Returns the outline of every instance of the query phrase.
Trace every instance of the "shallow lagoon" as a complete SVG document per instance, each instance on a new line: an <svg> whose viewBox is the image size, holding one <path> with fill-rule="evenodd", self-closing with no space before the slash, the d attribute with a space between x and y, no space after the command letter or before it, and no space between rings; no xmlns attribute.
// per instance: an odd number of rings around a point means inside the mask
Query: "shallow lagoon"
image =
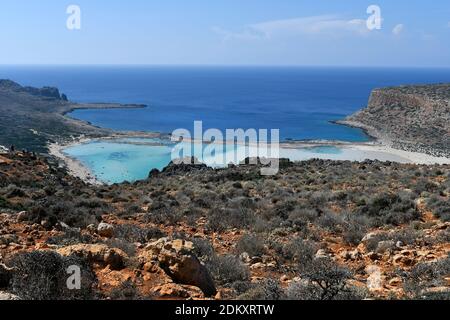
<svg viewBox="0 0 450 320"><path fill-rule="evenodd" d="M100 140L68 147L63 152L69 156L78 160L92 171L99 180L106 183L117 183L125 181L134 181L147 178L150 171L155 168L161 170L171 162L173 152L180 157L193 155L211 167L223 167L225 163L238 163L249 156L253 157L257 155L256 148L232 145L226 145L215 152L205 152L206 145L193 144L196 148L191 148L190 144L178 145L184 148L184 153L174 151L175 144L169 141L157 139L132 138L113 140ZM279 157L288 158L292 161L308 160L313 158L339 160L353 160L358 161L377 158L381 155L351 149L331 146L320 146L316 147L292 148L280 148ZM403 162L401 158L389 158L390 160Z"/></svg>

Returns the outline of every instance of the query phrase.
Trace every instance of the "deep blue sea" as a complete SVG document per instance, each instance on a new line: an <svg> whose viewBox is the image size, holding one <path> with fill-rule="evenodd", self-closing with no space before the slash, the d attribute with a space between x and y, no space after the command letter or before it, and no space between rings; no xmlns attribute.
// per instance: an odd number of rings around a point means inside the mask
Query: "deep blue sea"
<svg viewBox="0 0 450 320"><path fill-rule="evenodd" d="M450 82L450 69L381 69L359 68L215 67L74 67L28 67L0 66L0 78L8 78L24 85L39 86L56 86L74 102L102 102L135 103L149 105L144 109L91 110L79 110L72 112L71 116L88 121L99 126L120 130L158 131L168 133L180 128L192 130L194 120L203 120L203 129L280 129L280 139L319 139L357 141L365 141L369 139L361 130L333 124L329 121L343 118L366 106L370 93L374 88L406 84L416 84ZM99 180L108 183L145 179L152 168L162 169L172 160L172 145L153 146L127 141L94 141L65 149L65 153L79 160L87 166ZM280 149L280 156L295 160L303 160L311 158L319 158L360 161L377 156L366 152L358 152L336 148ZM221 155L227 154L235 147L226 148L213 156L192 153L209 165L214 166L221 162ZM247 156L244 152L238 156L243 159ZM403 159L390 159L398 162Z"/></svg>
<svg viewBox="0 0 450 320"><path fill-rule="evenodd" d="M85 120L99 126L120 130L133 130L156 131L169 133L178 128L192 129L194 120L202 120L204 128L232 129L239 128L253 128L280 129L280 139L332 139L352 141L362 141L368 139L361 130L330 124L330 120L341 119L366 105L372 88L417 83L450 82L450 69L390 69L344 68L260 67L159 67L142 66L124 67L89 66L51 67L0 66L0 78L9 78L24 85L39 86L56 86L72 100L80 102L109 102L146 104L149 108L132 110L80 110L73 112L71 116Z"/></svg>

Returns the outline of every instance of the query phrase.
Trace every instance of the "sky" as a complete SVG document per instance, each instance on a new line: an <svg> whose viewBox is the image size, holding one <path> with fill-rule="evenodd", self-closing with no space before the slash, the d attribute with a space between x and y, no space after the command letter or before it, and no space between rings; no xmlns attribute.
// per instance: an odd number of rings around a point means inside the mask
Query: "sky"
<svg viewBox="0 0 450 320"><path fill-rule="evenodd" d="M117 64L180 65L266 65L343 66L450 67L450 1L446 0L210 0L68 0L0 0L0 64ZM366 21L371 15L366 12L370 5L377 5L381 11L381 29L368 30ZM66 11L70 5L76 5L80 10L80 29L67 29L67 20L73 22L73 16Z"/></svg>

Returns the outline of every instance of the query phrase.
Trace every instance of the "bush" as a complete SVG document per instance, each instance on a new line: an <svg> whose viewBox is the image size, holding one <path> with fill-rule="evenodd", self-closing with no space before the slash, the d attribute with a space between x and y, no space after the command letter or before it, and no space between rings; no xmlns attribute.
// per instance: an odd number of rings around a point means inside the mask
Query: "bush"
<svg viewBox="0 0 450 320"><path fill-rule="evenodd" d="M405 197L398 196L400 195L383 193L373 197L366 206L362 206L359 210L359 214L364 215L371 218L373 226L381 226L387 224L395 225L395 226L410 222L410 221L417 220L420 216L415 203L412 199Z"/></svg>
<svg viewBox="0 0 450 320"><path fill-rule="evenodd" d="M206 265L209 270L218 284L222 285L231 284L237 281L247 281L249 278L249 271L247 267L236 257L232 255L227 255L223 256L214 256Z"/></svg>
<svg viewBox="0 0 450 320"><path fill-rule="evenodd" d="M446 292L436 293L425 290L434 287L445 286L445 282L444 278L450 274L450 255L448 257L437 262L425 263L421 263L415 266L407 276L406 276L404 288L407 294L414 299L443 299L450 300L450 289Z"/></svg>
<svg viewBox="0 0 450 320"><path fill-rule="evenodd" d="M301 268L301 277L307 282L303 283L298 283L288 291L290 297L302 300L353 300L362 298L360 293L354 288L347 285L347 281L352 278L352 273L347 269L336 264L333 260L326 258L321 258L319 259L315 259L305 267Z"/></svg>
<svg viewBox="0 0 450 320"><path fill-rule="evenodd" d="M13 257L9 264L15 270L11 281L11 291L23 299L28 300L86 300L94 298L93 285L96 280L95 275L92 271L87 262L77 257L64 257L52 251L34 251L27 253L21 253ZM67 287L67 281L70 275L67 272L67 267L74 265L81 267L81 290L69 290Z"/></svg>
<svg viewBox="0 0 450 320"><path fill-rule="evenodd" d="M264 254L265 250L263 242L258 236L250 234L246 235L244 235L238 242L236 246L237 252L240 254L245 252L247 253L252 257L258 256L262 256Z"/></svg>
<svg viewBox="0 0 450 320"><path fill-rule="evenodd" d="M317 249L316 245L310 241L305 240L298 238L294 239L282 248L282 254L284 259L290 260L294 260L303 265L307 265L313 260L315 253Z"/></svg>
<svg viewBox="0 0 450 320"><path fill-rule="evenodd" d="M444 222L449 222L450 220L450 201L449 201L436 196L429 199L427 204L433 212L433 214Z"/></svg>
<svg viewBox="0 0 450 320"><path fill-rule="evenodd" d="M274 301L281 300L285 297L284 292L279 282L272 279L268 279L255 285L243 294L237 298L243 300L247 300L268 301L266 300Z"/></svg>

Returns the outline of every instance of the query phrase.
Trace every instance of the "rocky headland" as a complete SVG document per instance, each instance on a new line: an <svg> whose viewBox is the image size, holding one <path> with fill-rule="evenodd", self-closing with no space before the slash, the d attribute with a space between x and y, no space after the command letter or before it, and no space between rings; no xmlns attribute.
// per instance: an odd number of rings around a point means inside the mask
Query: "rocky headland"
<svg viewBox="0 0 450 320"><path fill-rule="evenodd" d="M9 146L13 145L19 150L24 149L41 153L48 153L47 145L52 142L67 141L81 136L94 138L110 136L118 133L108 129L96 127L86 122L68 117L66 114L76 109L121 108L142 108L146 105L132 104L128 105L107 103L99 103L87 104L70 102L65 94L61 94L57 88L47 87L42 88L24 87L10 80L0 80L0 145Z"/></svg>
<svg viewBox="0 0 450 320"><path fill-rule="evenodd" d="M338 123L344 124L365 129L371 135L388 145L398 149L429 154L434 156L449 157L450 153L450 84L438 84L432 85L406 86L376 89L371 94L367 108L366 108Z"/></svg>

